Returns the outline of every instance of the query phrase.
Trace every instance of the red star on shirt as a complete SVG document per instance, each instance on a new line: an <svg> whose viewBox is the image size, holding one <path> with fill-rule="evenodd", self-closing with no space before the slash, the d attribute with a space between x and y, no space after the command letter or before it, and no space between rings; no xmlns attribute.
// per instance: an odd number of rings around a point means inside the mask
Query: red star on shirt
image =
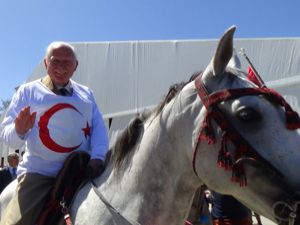
<svg viewBox="0 0 300 225"><path fill-rule="evenodd" d="M90 131L90 127L88 123L88 121L85 128L82 128L82 130L84 133L85 138L87 139L87 136L91 136Z"/></svg>

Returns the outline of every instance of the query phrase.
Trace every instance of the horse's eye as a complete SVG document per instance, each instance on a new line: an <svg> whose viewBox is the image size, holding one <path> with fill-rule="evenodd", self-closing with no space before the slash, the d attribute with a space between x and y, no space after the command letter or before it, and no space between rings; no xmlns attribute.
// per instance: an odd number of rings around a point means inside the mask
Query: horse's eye
<svg viewBox="0 0 300 225"><path fill-rule="evenodd" d="M239 119L246 122L252 122L257 121L261 119L261 115L257 111L252 108L243 108L239 110L238 110L236 114Z"/></svg>

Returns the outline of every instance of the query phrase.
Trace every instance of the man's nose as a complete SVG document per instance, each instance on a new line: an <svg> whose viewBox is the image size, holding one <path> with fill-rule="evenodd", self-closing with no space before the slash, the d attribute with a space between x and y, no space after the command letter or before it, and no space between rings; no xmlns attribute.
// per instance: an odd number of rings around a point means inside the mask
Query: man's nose
<svg viewBox="0 0 300 225"><path fill-rule="evenodd" d="M56 70L59 72L65 72L67 69L65 65L63 64L59 64L56 66Z"/></svg>

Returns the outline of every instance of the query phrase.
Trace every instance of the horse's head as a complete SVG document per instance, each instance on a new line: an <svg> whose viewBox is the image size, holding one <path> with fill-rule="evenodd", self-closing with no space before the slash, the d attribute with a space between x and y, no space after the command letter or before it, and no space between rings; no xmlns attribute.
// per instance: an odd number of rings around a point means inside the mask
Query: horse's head
<svg viewBox="0 0 300 225"><path fill-rule="evenodd" d="M236 68L239 63L234 61L233 35L236 27L232 27L225 32L219 43L215 54L210 63L201 76L195 79L195 85L204 107L199 111L202 115L200 131L195 136L195 143L193 161L194 170L200 178L211 188L221 192L233 195L256 211L272 219L279 217L284 217L292 219L292 212L297 210L300 206L300 179L298 170L300 163L300 137L297 131L299 127L299 116L280 95L273 90L267 88L261 83L254 83L247 79L247 74ZM207 169L213 166L201 161L207 157L213 158L219 166L212 170ZM300 224L300 212L299 208L297 218L296 224ZM219 151L212 156L211 151ZM208 176L207 173L214 173L214 176ZM233 184L234 180L241 185Z"/></svg>

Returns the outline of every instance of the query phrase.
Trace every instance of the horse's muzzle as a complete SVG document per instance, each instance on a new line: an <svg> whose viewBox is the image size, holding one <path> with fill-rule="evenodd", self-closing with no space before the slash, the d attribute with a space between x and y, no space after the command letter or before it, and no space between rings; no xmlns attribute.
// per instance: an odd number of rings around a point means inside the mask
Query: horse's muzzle
<svg viewBox="0 0 300 225"><path fill-rule="evenodd" d="M275 217L278 222L279 225L300 225L300 197L298 196L297 198L293 199L293 198L285 200L275 202L273 205L273 210Z"/></svg>

